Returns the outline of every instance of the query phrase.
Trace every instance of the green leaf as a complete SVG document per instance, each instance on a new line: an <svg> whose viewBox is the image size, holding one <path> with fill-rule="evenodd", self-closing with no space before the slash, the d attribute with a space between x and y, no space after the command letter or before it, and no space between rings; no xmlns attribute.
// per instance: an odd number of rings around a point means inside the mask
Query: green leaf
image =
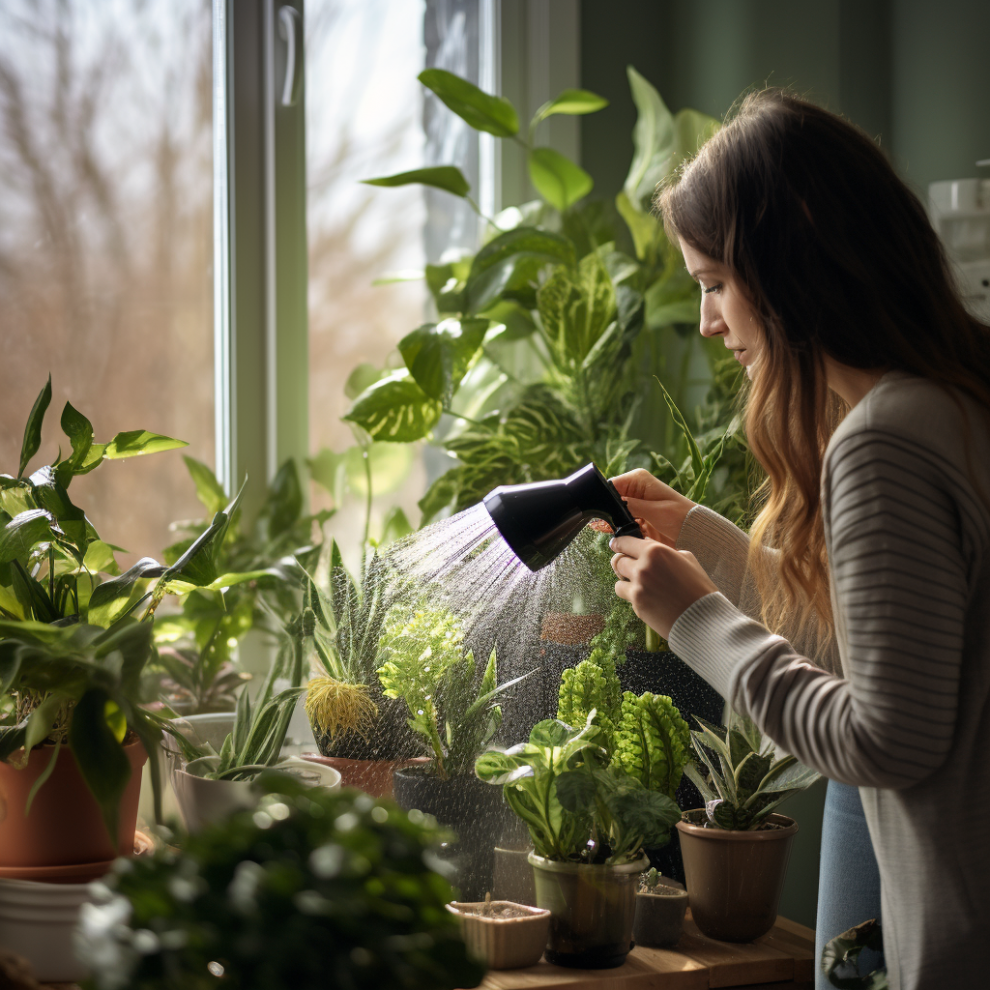
<svg viewBox="0 0 990 990"><path fill-rule="evenodd" d="M40 507L48 511L58 524L58 528L82 551L93 528L87 524L84 512L72 503L65 488L57 479L57 469L53 470L51 466L44 466L32 474L30 480L33 487L33 494Z"/></svg>
<svg viewBox="0 0 990 990"><path fill-rule="evenodd" d="M166 573L166 568L153 559L143 558L121 575L99 585L94 591L89 601L87 620L90 624L107 627L119 617L131 602L137 583L142 580L160 577Z"/></svg>
<svg viewBox="0 0 990 990"><path fill-rule="evenodd" d="M586 171L552 148L542 147L530 150L528 157L528 168L531 181L538 194L559 211L563 212L590 192L594 185L592 177Z"/></svg>
<svg viewBox="0 0 990 990"><path fill-rule="evenodd" d="M442 69L430 68L420 73L418 77L421 82L437 95L444 104L476 130L484 131L499 137L511 137L519 132L519 123L517 114L512 104L506 99L485 93L473 84L462 78Z"/></svg>
<svg viewBox="0 0 990 990"><path fill-rule="evenodd" d="M407 478L414 459L413 450L405 443L375 442L365 447L358 445L352 446L342 455L346 472L347 487L358 496L367 496L368 482L365 456L370 467L372 492L376 495L382 495L397 490Z"/></svg>
<svg viewBox="0 0 990 990"><path fill-rule="evenodd" d="M422 521L424 525L430 521L441 511L449 506L456 498L462 469L458 467L453 467L435 480L423 497L419 500L418 505L422 513Z"/></svg>
<svg viewBox="0 0 990 990"><path fill-rule="evenodd" d="M554 100L548 102L541 106L534 116L533 121L534 125L554 114L581 115L596 112L609 105L609 100L585 89L564 89Z"/></svg>
<svg viewBox="0 0 990 990"><path fill-rule="evenodd" d="M187 442L143 430L136 430L119 433L106 445L102 455L107 459L120 459L165 451L188 446Z"/></svg>
<svg viewBox="0 0 990 990"><path fill-rule="evenodd" d="M245 481L235 498L222 510L216 513L208 529L201 534L189 548L162 576L167 580L177 579L198 586L210 585L218 576L218 559L230 521L236 511L244 489Z"/></svg>
<svg viewBox="0 0 990 990"><path fill-rule="evenodd" d="M347 398L354 400L375 382L382 378L385 373L369 363L364 362L357 365L350 374L345 382L344 391Z"/></svg>
<svg viewBox="0 0 990 990"><path fill-rule="evenodd" d="M527 226L522 226L509 231L486 244L473 259L466 287L471 313L484 311L502 297L525 296L531 302L535 302L535 284L540 268L547 264L573 266L575 262L574 246L569 239L551 232Z"/></svg>
<svg viewBox="0 0 990 990"><path fill-rule="evenodd" d="M73 452L72 457L58 465L57 470L59 481L63 486L67 486L71 477L75 473L77 468L82 467L93 444L93 426L86 416L76 410L70 403L66 401L61 418L61 427L70 440Z"/></svg>
<svg viewBox="0 0 990 990"><path fill-rule="evenodd" d="M323 487L331 496L335 504L339 505L343 500L345 492L347 477L347 470L346 459L349 452L336 453L327 448L322 448L315 457L306 460L311 480Z"/></svg>
<svg viewBox="0 0 990 990"><path fill-rule="evenodd" d="M39 790L50 777L56 765L63 741L61 736L54 745L52 754L47 765L40 775L35 780L30 790L25 805L24 813L26 817L29 813L34 799ZM25 750L30 748L25 741Z"/></svg>
<svg viewBox="0 0 990 990"><path fill-rule="evenodd" d="M37 397L28 418L24 432L18 472L18 478L22 476L31 458L36 454L40 447L42 426L45 414L52 398L51 379L50 373L47 382Z"/></svg>
<svg viewBox="0 0 990 990"><path fill-rule="evenodd" d="M625 222L632 236L636 255L639 260L646 260L651 254L658 240L663 234L662 226L657 218L651 212L643 212L633 205L625 191L621 191L617 195L615 201L616 207L620 215Z"/></svg>
<svg viewBox="0 0 990 990"><path fill-rule="evenodd" d="M52 527L54 521L51 513L44 509L35 509L20 513L8 522L0 532L0 565L22 557L26 557L37 544L47 542L53 538Z"/></svg>
<svg viewBox="0 0 990 990"><path fill-rule="evenodd" d="M31 713L28 719L25 736L25 749L29 751L44 741L50 733L57 715L65 699L49 693Z"/></svg>
<svg viewBox="0 0 990 990"><path fill-rule="evenodd" d="M434 166L400 173L385 177L363 180L363 184L385 187L397 187L412 184L421 184L440 189L460 197L466 197L470 191L470 185L458 167L450 166Z"/></svg>
<svg viewBox="0 0 990 990"><path fill-rule="evenodd" d="M229 500L227 495L214 473L206 464L188 455L183 455L183 459L196 488L197 497L211 515L225 508Z"/></svg>
<svg viewBox="0 0 990 990"><path fill-rule="evenodd" d="M402 369L375 383L360 396L343 419L359 425L375 440L398 442L410 442L424 438L438 422L442 413L442 404L425 393L411 377L407 369Z"/></svg>
<svg viewBox="0 0 990 990"><path fill-rule="evenodd" d="M634 155L623 189L630 203L640 209L645 199L653 197L656 185L667 173L667 166L673 151L675 132L674 119L656 89L631 66L627 66L627 74L634 102L639 113L633 132Z"/></svg>
<svg viewBox="0 0 990 990"><path fill-rule="evenodd" d="M414 531L403 509L399 506L395 506L386 514L383 524L383 531L380 545L386 545L409 535Z"/></svg>
<svg viewBox="0 0 990 990"><path fill-rule="evenodd" d="M472 318L462 320L448 319L436 324L426 324L413 331L399 342L399 350L410 373L424 393L443 404L444 408L449 408L453 396L480 351L489 323L487 319Z"/></svg>
<svg viewBox="0 0 990 990"><path fill-rule="evenodd" d="M118 816L119 804L131 774L130 761L107 723L105 711L109 696L103 689L93 688L85 693L74 708L69 733L69 742L83 778L100 807L104 821L115 848L118 840Z"/></svg>
<svg viewBox="0 0 990 990"><path fill-rule="evenodd" d="M260 512L260 516L267 519L269 524L269 537L274 538L290 530L300 519L303 506L303 495L298 472L294 459L289 458L282 465L270 483L265 501Z"/></svg>
<svg viewBox="0 0 990 990"><path fill-rule="evenodd" d="M106 444L93 443L86 455L81 464L73 469L73 475L75 476L87 474L99 465L103 461L105 454Z"/></svg>

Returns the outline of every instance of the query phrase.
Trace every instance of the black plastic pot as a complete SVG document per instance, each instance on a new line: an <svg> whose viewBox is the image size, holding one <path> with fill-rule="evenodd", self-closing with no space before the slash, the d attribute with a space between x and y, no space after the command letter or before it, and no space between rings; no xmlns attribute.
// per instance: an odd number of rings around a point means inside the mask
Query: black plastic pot
<svg viewBox="0 0 990 990"><path fill-rule="evenodd" d="M483 900L493 886L494 850L512 814L502 800L501 788L492 786L472 775L463 775L442 780L429 772L430 766L403 767L395 771L393 782L394 800L405 810L417 809L436 818L438 823L451 829L457 834L457 841L441 849L441 857L450 864L454 873L453 882L460 892L459 900L470 902Z"/></svg>
<svg viewBox="0 0 990 990"><path fill-rule="evenodd" d="M592 969L614 968L622 965L633 946L633 929L635 914L635 895L641 873L648 865L645 855L633 863L617 866L582 864L549 860L532 853L528 857L534 871L537 906L552 911L546 956L548 963L571 968Z"/></svg>

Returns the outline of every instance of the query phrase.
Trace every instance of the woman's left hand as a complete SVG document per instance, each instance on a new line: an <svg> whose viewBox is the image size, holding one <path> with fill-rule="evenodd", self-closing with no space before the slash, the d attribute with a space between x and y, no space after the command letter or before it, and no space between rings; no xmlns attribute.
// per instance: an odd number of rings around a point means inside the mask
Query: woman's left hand
<svg viewBox="0 0 990 990"><path fill-rule="evenodd" d="M618 537L609 543L615 553L611 562L613 570L620 579L615 586L616 594L631 603L636 614L666 640L676 619L694 602L718 590L694 556L689 551L679 551L654 540L631 537Z"/></svg>

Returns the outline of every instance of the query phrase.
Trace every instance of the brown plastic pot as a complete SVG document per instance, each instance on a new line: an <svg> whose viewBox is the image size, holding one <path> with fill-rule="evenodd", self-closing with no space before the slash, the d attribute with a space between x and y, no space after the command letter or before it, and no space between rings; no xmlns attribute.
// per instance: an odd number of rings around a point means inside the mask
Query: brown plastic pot
<svg viewBox="0 0 990 990"><path fill-rule="evenodd" d="M124 746L132 771L120 803L118 819L118 844L114 847L97 803L81 775L74 756L67 745L62 746L51 776L37 791L28 816L23 813L31 788L50 762L53 747L46 745L34 748L24 769L20 771L10 764L0 762L0 867L44 867L107 862L119 855L133 855L142 770L148 756L139 740Z"/></svg>
<svg viewBox="0 0 990 990"><path fill-rule="evenodd" d="M778 814L769 815L767 821L784 827L767 830L739 831L703 827L704 809L684 812L684 818L676 826L679 832L692 916L702 933L713 939L732 942L750 942L767 933L774 925L791 846L798 827L794 820Z"/></svg>

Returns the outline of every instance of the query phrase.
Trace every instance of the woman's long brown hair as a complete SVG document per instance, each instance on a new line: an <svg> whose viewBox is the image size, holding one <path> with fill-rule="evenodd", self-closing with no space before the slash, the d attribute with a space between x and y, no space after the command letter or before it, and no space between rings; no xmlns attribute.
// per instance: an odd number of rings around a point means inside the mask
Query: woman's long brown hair
<svg viewBox="0 0 990 990"><path fill-rule="evenodd" d="M846 410L825 383L825 356L855 369L906 371L970 395L990 410L990 329L968 313L961 301L947 258L922 204L898 176L873 141L842 118L777 88L748 94L733 117L682 170L677 182L661 191L658 202L668 233L730 268L751 300L765 338L745 407L749 445L768 476L757 495L762 507L751 531L750 563L763 601L763 619L773 630L796 624L818 634L823 649L833 632L820 490L823 461L828 441Z"/></svg>

